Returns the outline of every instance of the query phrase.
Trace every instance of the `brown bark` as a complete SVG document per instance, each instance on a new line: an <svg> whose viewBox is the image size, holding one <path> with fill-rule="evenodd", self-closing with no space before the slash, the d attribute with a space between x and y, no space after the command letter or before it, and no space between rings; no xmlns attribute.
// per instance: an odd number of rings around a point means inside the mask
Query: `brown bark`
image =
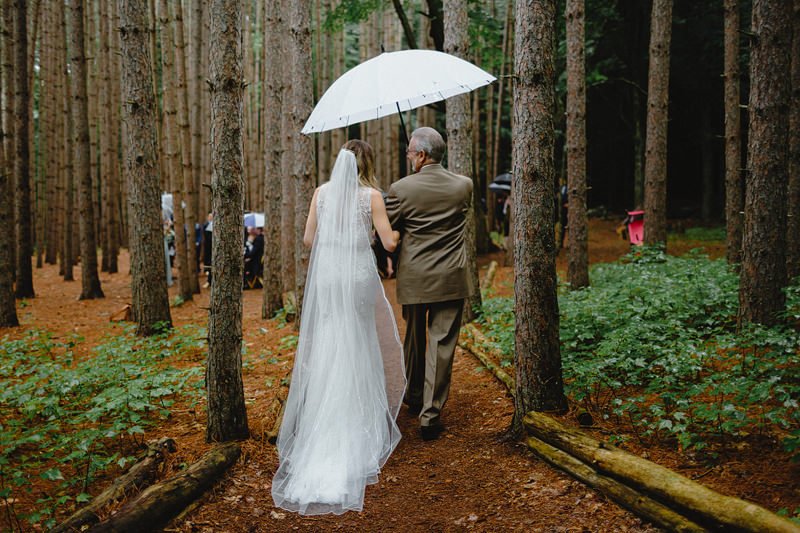
<svg viewBox="0 0 800 533"><path fill-rule="evenodd" d="M164 261L164 245L161 225L158 156L156 148L156 113L148 35L149 30L146 0L129 0L119 2L121 56L126 59L121 63L121 80L126 138L123 144L125 151L125 164L130 220L130 233L132 304L139 335L151 335L171 325Z"/></svg>
<svg viewBox="0 0 800 533"><path fill-rule="evenodd" d="M234 0L213 0L211 7L210 51L211 131L212 189L212 206L214 217L212 260L214 266L209 323L209 350L206 373L208 420L206 435L207 441L225 441L248 437L248 428L243 389L241 349L242 337L242 291L243 269L242 242L244 186L243 165L243 75L241 2Z"/></svg>
<svg viewBox="0 0 800 533"><path fill-rule="evenodd" d="M512 52L512 27L514 23L514 7L513 3L509 3L507 7L505 23L503 33L503 60L501 64L497 102L495 113L493 129L492 154L491 160L492 164L492 172L491 179L497 176L500 169L499 164L500 136L503 113L503 105L505 98L505 87L510 85L510 79L506 79L506 61L513 62L513 58L510 57Z"/></svg>
<svg viewBox="0 0 800 533"><path fill-rule="evenodd" d="M282 254L281 159L282 155L281 138L281 105L283 84L282 63L280 54L282 37L281 30L283 23L280 0L272 0L265 4L266 17L264 50L265 72L264 97L265 133L264 207L265 211L263 284L262 301L262 318L268 318L274 315L282 306L283 281L281 275L282 268L281 261Z"/></svg>
<svg viewBox="0 0 800 533"><path fill-rule="evenodd" d="M174 61L173 32L167 0L159 0L158 9L158 16L161 38L162 97L163 101L162 153L167 159L168 182L172 194L175 243L175 258L178 274L179 297L185 301L191 300L193 294L189 283L190 271L188 261L188 241L193 242L194 227L190 231L191 241L186 237L184 213L184 184L180 150L180 134L178 130L177 113L176 77Z"/></svg>
<svg viewBox="0 0 800 533"><path fill-rule="evenodd" d="M525 415L524 424L529 434L565 452L593 468L599 473L615 478L686 516L691 516L700 526L717 531L734 530L738 531L761 532L773 531L796 532L797 528L790 520L778 516L755 504L720 494L667 468L619 449L609 444L597 441L579 430L568 428L545 414L532 412Z"/></svg>
<svg viewBox="0 0 800 533"><path fill-rule="evenodd" d="M84 49L85 43L83 5L86 0L72 0L70 27L70 61L72 92L73 101L71 107L73 117L74 135L73 149L75 174L78 180L78 199L82 289L80 299L92 299L105 297L101 288L98 272L96 237L95 233L91 167L90 162L90 142L87 93L87 65Z"/></svg>
<svg viewBox="0 0 800 533"><path fill-rule="evenodd" d="M14 48L15 58L15 89L14 100L15 122L14 132L15 148L14 171L15 186L16 250L16 283L15 294L17 298L30 298L35 296L32 275L32 259L33 247L31 209L29 109L31 102L30 93L28 89L27 22L27 4L25 0L15 0L15 44Z"/></svg>
<svg viewBox="0 0 800 533"><path fill-rule="evenodd" d="M310 114L313 108L311 100L312 92L312 80L308 74L311 70L310 0L295 0L290 2L289 15L290 38L289 42L292 85L291 86L292 155L293 159L292 178L295 188L294 244L295 248L295 278L297 310L297 317L301 316L303 297L310 254L310 249L305 247L303 243L306 216L315 187L315 157L312 139L299 133L306 119Z"/></svg>
<svg viewBox="0 0 800 533"><path fill-rule="evenodd" d="M785 296L783 289L787 284L786 263L786 235L787 191L789 156L788 141L791 88L790 77L790 58L786 51L791 47L792 25L792 0L772 2L757 0L753 2L752 29L756 36L751 45L750 97L749 101L750 125L746 190L739 300L739 324L754 322L768 325L776 323L785 307Z"/></svg>
<svg viewBox="0 0 800 533"><path fill-rule="evenodd" d="M192 295L200 292L197 270L198 261L197 252L194 242L195 226L198 221L198 214L195 209L197 191L193 174L192 159L192 144L189 110L189 93L186 60L186 50L184 22L182 1L172 3L174 12L173 21L174 27L173 31L175 51L175 70L177 101L177 123L180 133L180 145L183 195L186 206L184 210L184 223L186 227L186 253L189 290Z"/></svg>
<svg viewBox="0 0 800 533"><path fill-rule="evenodd" d="M58 173L58 121L56 80L57 76L57 44L54 30L58 24L55 7L52 3L48 3L43 14L42 48L50 50L45 59L41 76L47 89L44 95L43 110L44 120L40 119L41 131L48 131L54 133L47 136L45 143L46 156L45 169L45 185L46 189L45 200L47 207L44 221L45 233L45 263L50 264L57 264L57 244L58 240L57 221L56 188Z"/></svg>
<svg viewBox="0 0 800 533"><path fill-rule="evenodd" d="M672 0L654 0L651 15L651 32L649 52L650 60L648 82L648 108L646 133L644 203L645 217L644 242L649 245L660 244L666 245L667 165L667 141L670 51L672 15Z"/></svg>
<svg viewBox="0 0 800 533"><path fill-rule="evenodd" d="M0 328L18 326L19 324L16 312L13 281L14 267L11 251L14 245L12 233L4 231L0 233ZM0 146L0 191L6 191L12 178L11 168L7 164L4 147ZM13 212L11 203L3 200L0 204L0 226L7 228L13 226ZM4 46L8 45L6 40Z"/></svg>
<svg viewBox="0 0 800 533"><path fill-rule="evenodd" d="M579 289L589 285L588 265L588 224L586 208L586 96L585 53L585 32L584 28L585 10L585 0L567 0L566 14L567 65L566 139L568 212L567 226L569 230L568 247L567 254L568 258L567 279L572 289Z"/></svg>
<svg viewBox="0 0 800 533"><path fill-rule="evenodd" d="M470 177L474 176L472 165L472 122L469 93L451 97L447 102L446 113L448 164L449 170L455 173ZM444 0L444 52L468 60L469 46L469 23L466 0ZM467 245L466 258L473 287L479 287L477 263L475 201L480 187L477 179L473 178L474 182L473 208L469 211L465 232L465 241ZM466 300L463 317L465 323L474 320L482 304L480 291L475 291L474 295Z"/></svg>
<svg viewBox="0 0 800 533"><path fill-rule="evenodd" d="M283 290L294 292L296 280L295 247L295 187L292 178L293 153L290 116L291 102L291 80L289 68L282 69L283 84L281 92L282 117L281 126L281 223L282 282ZM286 34L284 33L282 58L286 53Z"/></svg>
<svg viewBox="0 0 800 533"><path fill-rule="evenodd" d="M190 197L194 204L193 209L198 221L205 220L205 211L201 209L200 195L201 191L202 161L203 133L207 124L203 119L203 108L202 103L204 96L205 60L202 54L203 30L203 2L196 2L192 4L193 9L192 16L192 49L191 62L193 66L192 95L192 115L191 119L192 135L191 153L192 157L192 177L194 194Z"/></svg>
<svg viewBox="0 0 800 533"><path fill-rule="evenodd" d="M75 531L80 531L82 527L93 525L100 521L99 513L103 508L151 485L157 476L160 465L163 464L169 453L176 452L175 442L170 438L164 437L159 440L150 442L146 453L126 472L117 478L87 505L77 511L50 531L50 533L63 533Z"/></svg>
<svg viewBox="0 0 800 533"><path fill-rule="evenodd" d="M512 131L513 147L513 195L516 340L515 360L516 386L514 431L520 430L523 416L530 410L560 410L567 407L563 389L559 340L559 319L555 262L555 242L552 217L554 162L554 62L555 0L536 0L528 3L518 2L516 16L514 118Z"/></svg>
<svg viewBox="0 0 800 533"><path fill-rule="evenodd" d="M786 233L787 237L786 248L787 281L791 282L795 277L800 276L800 1L794 0L793 5L792 30L791 77L791 98L789 134L789 169L787 193L787 224Z"/></svg>
<svg viewBox="0 0 800 533"><path fill-rule="evenodd" d="M120 157L119 153L121 130L121 88L120 84L121 76L119 59L120 51L119 31L120 21L117 2L110 2L110 17L111 31L109 32L110 44L109 64L111 80L111 114L110 145L112 162L109 188L110 194L110 209L116 225L110 244L110 252L109 273L116 273L118 269L118 258L120 245L128 246L128 211L127 194L128 188L122 185Z"/></svg>
<svg viewBox="0 0 800 533"><path fill-rule="evenodd" d="M220 480L223 475L238 459L241 454L241 449L239 443L228 443L216 447L208 452L199 460L174 477L148 488L135 498L129 501L116 513L107 520L96 525L87 531L91 533L100 533L160 530L211 487Z"/></svg>
<svg viewBox="0 0 800 533"><path fill-rule="evenodd" d="M102 185L99 173L99 160L98 115L99 105L98 82L99 77L98 68L98 61L97 22L93 10L94 0L83 0L84 32L84 53L87 82L87 110L89 137L89 170L91 178L91 194L95 243L102 251L102 261L99 262L101 271L107 272L107 264L105 251L107 247L106 236L106 226L102 220L103 215L101 202L102 192Z"/></svg>
<svg viewBox="0 0 800 533"><path fill-rule="evenodd" d="M100 55L99 68L101 75L101 110L102 114L100 144L101 178L104 192L103 205L103 218L105 229L104 235L103 262L107 272L115 274L118 270L118 236L119 232L118 213L118 202L119 189L116 169L118 160L115 140L117 140L116 125L114 118L114 107L117 102L113 99L114 93L113 85L119 82L111 76L110 15L107 2L100 2L99 22L100 26Z"/></svg>
<svg viewBox="0 0 800 533"><path fill-rule="evenodd" d="M75 259L74 255L72 222L74 218L74 206L73 139L73 120L70 112L71 94L67 60L66 9L63 2L58 2L57 46L60 72L58 76L58 83L57 92L61 109L60 130L60 138L62 142L60 150L61 177L60 212L60 227L63 228L60 241L61 253L60 273L66 281L74 281L73 265Z"/></svg>

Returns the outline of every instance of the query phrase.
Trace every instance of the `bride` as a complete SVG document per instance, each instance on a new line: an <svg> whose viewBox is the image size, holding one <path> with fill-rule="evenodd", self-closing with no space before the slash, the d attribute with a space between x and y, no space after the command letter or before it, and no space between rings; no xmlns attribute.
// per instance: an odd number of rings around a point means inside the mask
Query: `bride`
<svg viewBox="0 0 800 533"><path fill-rule="evenodd" d="M315 191L307 219L304 242L312 248L302 311L300 332L289 394L277 444L280 464L272 482L272 495L276 506L305 515L362 511L365 486L377 482L378 473L401 438L395 421L406 384L402 351L394 316L383 290L370 244L373 225L384 247L391 252L398 245L399 233L391 229L382 197L376 186L372 147L359 139L346 142L337 158L329 181Z"/></svg>

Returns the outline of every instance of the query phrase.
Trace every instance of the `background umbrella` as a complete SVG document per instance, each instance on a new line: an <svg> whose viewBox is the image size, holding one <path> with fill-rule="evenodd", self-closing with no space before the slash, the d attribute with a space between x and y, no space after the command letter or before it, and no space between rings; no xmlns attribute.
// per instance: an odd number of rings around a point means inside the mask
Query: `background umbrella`
<svg viewBox="0 0 800 533"><path fill-rule="evenodd" d="M249 227L263 228L265 221L265 214L263 213L249 212L251 213L245 213L244 218L244 226Z"/></svg>
<svg viewBox="0 0 800 533"><path fill-rule="evenodd" d="M509 193L511 190L511 183L512 177L510 173L504 173L495 177L493 181L489 186L489 190L496 193Z"/></svg>
<svg viewBox="0 0 800 533"><path fill-rule="evenodd" d="M319 100L303 128L302 133L307 134L329 130L398 113L403 122L402 112L468 92L495 81L495 77L469 62L442 52L417 49L383 53L351 69L336 80ZM401 124L407 144L408 140L404 122Z"/></svg>

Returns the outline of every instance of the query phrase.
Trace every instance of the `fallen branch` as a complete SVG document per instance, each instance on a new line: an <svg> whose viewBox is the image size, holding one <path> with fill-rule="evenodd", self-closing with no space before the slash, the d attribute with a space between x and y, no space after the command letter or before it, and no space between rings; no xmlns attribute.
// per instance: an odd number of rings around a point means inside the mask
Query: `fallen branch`
<svg viewBox="0 0 800 533"><path fill-rule="evenodd" d="M491 354L486 351L484 347L489 345L489 341L486 338L475 325L470 323L464 326L463 328L467 335L462 335L459 340L459 345L470 352L488 369L492 372L494 376L504 384L512 396L516 395L514 378L513 378L501 368L498 364L494 362L493 358L501 359L501 354L495 350L492 350Z"/></svg>
<svg viewBox="0 0 800 533"><path fill-rule="evenodd" d="M486 274L481 283L481 291L483 292L487 291L491 289L498 265L496 261L492 260L489 265Z"/></svg>
<svg viewBox="0 0 800 533"><path fill-rule="evenodd" d="M148 443L148 449L144 456L125 473L114 480L111 485L92 500L89 504L75 512L63 522L51 530L51 533L59 533L80 530L83 526L97 524L100 520L98 513L101 509L122 499L127 496L148 486L156 479L158 467L163 463L168 454L176 451L175 441L165 437L159 440Z"/></svg>
<svg viewBox="0 0 800 533"><path fill-rule="evenodd" d="M239 443L232 442L219 445L204 455L201 459L170 479L150 487L128 502L107 520L96 525L89 530L91 533L136 531L140 532L157 530L161 528L199 497L218 480L227 469L236 462L242 452Z"/></svg>
<svg viewBox="0 0 800 533"><path fill-rule="evenodd" d="M649 497L640 494L626 485L597 472L589 466L567 453L556 448L534 437L529 437L526 442L529 448L538 456L553 466L566 472L585 484L596 489L630 511L669 531L682 532L699 532L707 530Z"/></svg>
<svg viewBox="0 0 800 533"><path fill-rule="evenodd" d="M756 504L720 494L671 470L592 438L580 431L564 426L552 418L541 413L529 412L522 421L529 434L571 455L605 475L609 476L691 518L694 522L710 529L756 532L800 532L799 528L787 519L783 518Z"/></svg>

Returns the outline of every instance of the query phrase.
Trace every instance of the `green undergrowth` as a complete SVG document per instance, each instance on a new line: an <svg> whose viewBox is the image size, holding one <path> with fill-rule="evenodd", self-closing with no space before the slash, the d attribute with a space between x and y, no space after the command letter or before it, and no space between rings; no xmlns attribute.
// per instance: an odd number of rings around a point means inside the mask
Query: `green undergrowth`
<svg viewBox="0 0 800 533"><path fill-rule="evenodd" d="M800 315L800 283L796 282L787 289L786 325L773 327L751 326L737 332L738 277L723 260L711 260L695 252L682 257L668 256L659 250L643 248L626 256L616 263L595 265L591 271L591 287L571 292L562 286L559 292L561 352L566 391L570 399L627 431L614 440L637 439L646 445L660 440L673 443L686 452L713 460L720 451L754 436L777 440L796 460L800 459L800 336L797 326ZM503 365L511 365L514 347L514 319L512 298L493 298L484 303L483 329L504 355Z"/></svg>
<svg viewBox="0 0 800 533"><path fill-rule="evenodd" d="M20 340L0 339L0 504L5 504L4 517L23 529L24 522L51 528L58 507L89 501L87 487L95 477L113 466L124 467L142 447L145 429L170 418L172 405L182 396L195 403L201 394L205 334L197 327L185 327L146 338L137 337L131 327L119 335L109 337L79 361L73 352L80 339L56 339L46 331L31 331ZM16 514L15 501L37 499L34 511Z"/></svg>

